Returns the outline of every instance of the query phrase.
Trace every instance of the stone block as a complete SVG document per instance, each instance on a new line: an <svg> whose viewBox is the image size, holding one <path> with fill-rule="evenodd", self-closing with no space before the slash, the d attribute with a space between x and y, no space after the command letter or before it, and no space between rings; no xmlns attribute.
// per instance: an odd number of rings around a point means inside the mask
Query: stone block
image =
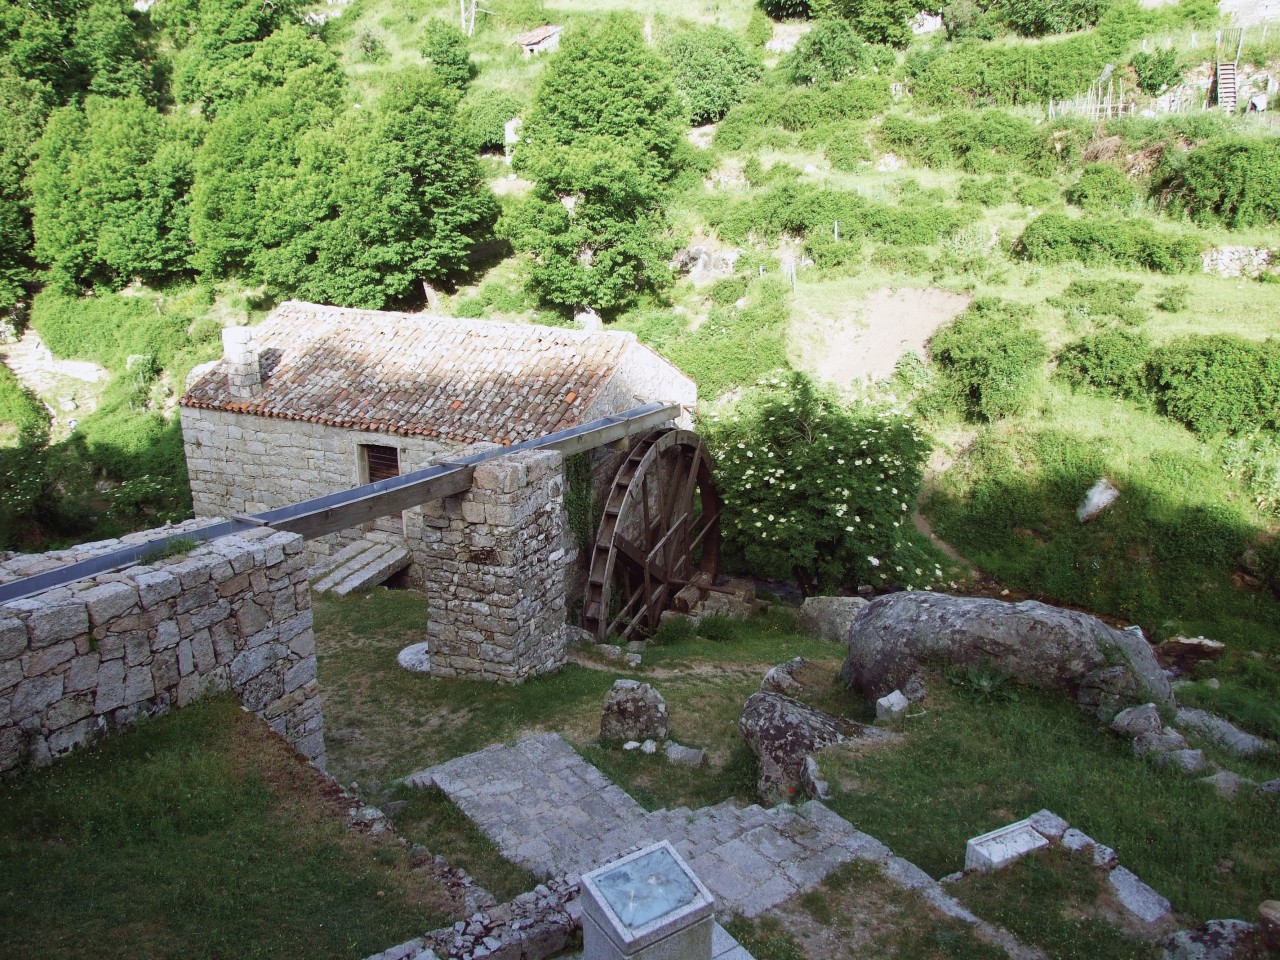
<svg viewBox="0 0 1280 960"><path fill-rule="evenodd" d="M238 655L231 661L230 676L233 686L238 687L245 684L288 655L288 648L278 643L268 643L246 651Z"/></svg>
<svg viewBox="0 0 1280 960"><path fill-rule="evenodd" d="M43 675L59 665L72 659L76 654L76 643L72 640L65 640L47 647L33 650L22 657L24 675L31 677Z"/></svg>
<svg viewBox="0 0 1280 960"><path fill-rule="evenodd" d="M124 582L110 582L99 584L79 594L79 598L86 604L90 625L97 627L108 623L116 618L136 611L140 604L138 592L131 584Z"/></svg>
<svg viewBox="0 0 1280 960"><path fill-rule="evenodd" d="M10 720L17 723L28 718L40 715L50 706L64 695L64 683L62 676L28 678L17 685L10 708Z"/></svg>
<svg viewBox="0 0 1280 960"><path fill-rule="evenodd" d="M1170 903L1126 868L1117 865L1108 875L1108 880L1119 903L1131 914L1146 925L1155 925L1173 917Z"/></svg>
<svg viewBox="0 0 1280 960"><path fill-rule="evenodd" d="M206 629L194 632L190 638L190 645L196 671L203 673L209 671L216 665L217 661L210 632Z"/></svg>
<svg viewBox="0 0 1280 960"><path fill-rule="evenodd" d="M100 715L125 705L125 681L127 669L123 660L116 659L104 662L99 669L94 710Z"/></svg>
<svg viewBox="0 0 1280 960"><path fill-rule="evenodd" d="M1033 828L1043 836L1050 840L1059 840L1068 829L1069 825L1068 821L1048 810L1044 809L1031 816L1028 821Z"/></svg>
<svg viewBox="0 0 1280 960"><path fill-rule="evenodd" d="M153 570L136 574L134 580L137 586L141 606L145 610L150 609L163 601L177 597L181 589L181 585L177 577L163 570Z"/></svg>
<svg viewBox="0 0 1280 960"><path fill-rule="evenodd" d="M44 647L88 633L89 629L89 620L86 606L79 602L45 603L36 601L31 609L28 621L28 628L31 649ZM19 601L25 603L31 601Z"/></svg>
<svg viewBox="0 0 1280 960"><path fill-rule="evenodd" d="M53 756L60 756L88 742L95 737L98 731L98 725L93 717L86 717L51 734L46 742L49 753Z"/></svg>
<svg viewBox="0 0 1280 960"><path fill-rule="evenodd" d="M975 869L983 871L997 870L1034 851L1049 846L1049 841L1032 827L1030 820L1023 820L968 840L966 852L965 870Z"/></svg>
<svg viewBox="0 0 1280 960"><path fill-rule="evenodd" d="M316 661L314 657L309 657L296 663L287 670L284 677L283 693L287 694L303 686L307 683L316 679Z"/></svg>
<svg viewBox="0 0 1280 960"><path fill-rule="evenodd" d="M165 620L156 625L155 632L155 637L151 644L152 650L157 651L167 650L175 646L179 643L181 636L177 623L173 620Z"/></svg>
<svg viewBox="0 0 1280 960"><path fill-rule="evenodd" d="M125 664L130 667L135 667L147 662L151 656L151 644L149 636L145 631L138 630L124 636L125 648Z"/></svg>
<svg viewBox="0 0 1280 960"><path fill-rule="evenodd" d="M0 728L0 772L4 772L14 768L20 764L26 752L28 738L26 733L17 727L10 726L6 728Z"/></svg>
<svg viewBox="0 0 1280 960"><path fill-rule="evenodd" d="M124 693L124 700L125 706L132 706L148 699L155 695L155 686L150 667L146 666L129 667L125 678Z"/></svg>
<svg viewBox="0 0 1280 960"><path fill-rule="evenodd" d="M269 613L252 600L245 600L240 606L236 613L236 621L242 636L249 637L259 633L271 625L271 618Z"/></svg>
<svg viewBox="0 0 1280 960"><path fill-rule="evenodd" d="M0 619L0 661L11 659L17 656L27 649L28 641L27 627L21 620L14 618Z"/></svg>
<svg viewBox="0 0 1280 960"><path fill-rule="evenodd" d="M0 662L0 691L6 691L12 688L23 679L22 661L15 659ZM8 710L0 710L0 717L6 716Z"/></svg>
<svg viewBox="0 0 1280 960"><path fill-rule="evenodd" d="M909 706L909 701L898 689L876 701L876 720L891 723L898 723L906 716L906 712Z"/></svg>
<svg viewBox="0 0 1280 960"><path fill-rule="evenodd" d="M151 668L151 672L156 690L164 690L177 685L181 675L178 660L178 654L176 649L170 649L156 653Z"/></svg>
<svg viewBox="0 0 1280 960"><path fill-rule="evenodd" d="M70 692L76 692L86 690L91 690L97 685L100 660L100 655L96 652L91 652L73 659L64 677L65 691ZM1 690L4 683L0 683Z"/></svg>
<svg viewBox="0 0 1280 960"><path fill-rule="evenodd" d="M1087 848L1093 846L1095 842L1092 838L1075 828L1071 828L1065 831L1061 839L1062 845L1067 849L1073 852L1079 851Z"/></svg>
<svg viewBox="0 0 1280 960"><path fill-rule="evenodd" d="M84 691L63 698L52 705L46 713L44 723L45 727L51 731L58 730L93 714L95 697L93 691Z"/></svg>

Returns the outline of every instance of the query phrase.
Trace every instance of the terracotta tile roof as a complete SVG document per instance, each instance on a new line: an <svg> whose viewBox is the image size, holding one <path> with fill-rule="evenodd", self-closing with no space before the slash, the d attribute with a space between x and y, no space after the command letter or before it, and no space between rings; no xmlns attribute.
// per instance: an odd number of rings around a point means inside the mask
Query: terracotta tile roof
<svg viewBox="0 0 1280 960"><path fill-rule="evenodd" d="M513 44L525 46L538 44L559 33L563 30L563 26L549 25L544 25L518 36L513 40Z"/></svg>
<svg viewBox="0 0 1280 960"><path fill-rule="evenodd" d="M231 399L225 359L191 378L182 406L322 423L347 428L473 442L513 443L577 425L635 342L634 335L412 314L346 309L290 301L277 308L255 331L255 344L261 355L262 393L247 403Z"/></svg>

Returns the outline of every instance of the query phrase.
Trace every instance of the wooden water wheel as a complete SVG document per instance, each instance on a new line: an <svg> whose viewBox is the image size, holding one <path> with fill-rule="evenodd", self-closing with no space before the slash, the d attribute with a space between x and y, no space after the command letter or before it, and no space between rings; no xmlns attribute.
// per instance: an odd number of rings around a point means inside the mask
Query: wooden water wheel
<svg viewBox="0 0 1280 960"><path fill-rule="evenodd" d="M635 443L605 496L603 516L593 550L584 607L584 627L600 641L611 635L635 640L656 630L662 612L673 606L680 591L712 584L718 569L720 545L720 502L712 480L711 459L701 438L691 431L667 428L651 432Z"/></svg>

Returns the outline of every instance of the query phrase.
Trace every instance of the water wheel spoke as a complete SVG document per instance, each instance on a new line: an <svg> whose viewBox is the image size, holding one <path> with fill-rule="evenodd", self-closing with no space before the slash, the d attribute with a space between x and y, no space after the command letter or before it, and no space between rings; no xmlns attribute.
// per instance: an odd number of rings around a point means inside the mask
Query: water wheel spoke
<svg viewBox="0 0 1280 960"><path fill-rule="evenodd" d="M638 442L619 470L606 497L603 518L592 555L583 624L601 640L611 633L627 639L657 629L662 612L670 607L680 590L692 583L711 584L718 569L719 545L719 500L712 482L711 460L699 436L689 431L666 429L653 432Z"/></svg>

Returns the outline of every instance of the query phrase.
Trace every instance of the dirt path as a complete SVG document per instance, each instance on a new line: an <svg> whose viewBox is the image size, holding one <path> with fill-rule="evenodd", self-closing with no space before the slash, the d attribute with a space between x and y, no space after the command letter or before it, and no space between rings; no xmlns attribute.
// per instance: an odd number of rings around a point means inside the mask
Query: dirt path
<svg viewBox="0 0 1280 960"><path fill-rule="evenodd" d="M56 440L71 431L71 421L87 416L95 410L110 375L106 369L93 362L55 359L37 333L29 328L18 341L0 346L0 359L25 387L37 395L49 411L52 418L52 434Z"/></svg>
<svg viewBox="0 0 1280 960"><path fill-rule="evenodd" d="M860 303L850 303L836 315L798 303L801 315L796 317L792 327L793 359L798 367L833 385L844 387L858 380L880 380L891 376L899 360L909 352L923 353L932 334L967 308L972 298L932 288L883 288L870 294Z"/></svg>

